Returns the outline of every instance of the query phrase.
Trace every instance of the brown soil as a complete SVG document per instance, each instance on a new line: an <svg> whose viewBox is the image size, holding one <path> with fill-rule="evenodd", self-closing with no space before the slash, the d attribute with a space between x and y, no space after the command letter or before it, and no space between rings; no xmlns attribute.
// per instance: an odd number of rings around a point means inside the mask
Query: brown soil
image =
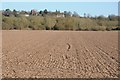
<svg viewBox="0 0 120 80"><path fill-rule="evenodd" d="M2 49L3 53L2 57L2 76L5 77L13 77L28 78L30 77L35 78L33 77L42 78L92 78L106 78L106 77L110 78L117 77L118 73L117 69L118 65L118 32L114 32L110 31L111 32L104 31L106 32L98 31L99 32L93 31L79 31L81 32L75 31L28 31L24 30L26 31L3 31L2 33L3 39L2 37L3 42Z"/></svg>

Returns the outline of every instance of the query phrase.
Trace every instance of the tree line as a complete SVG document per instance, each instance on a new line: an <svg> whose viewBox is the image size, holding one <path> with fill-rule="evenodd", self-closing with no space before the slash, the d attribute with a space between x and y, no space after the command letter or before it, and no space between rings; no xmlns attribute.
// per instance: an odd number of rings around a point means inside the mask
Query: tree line
<svg viewBox="0 0 120 80"><path fill-rule="evenodd" d="M39 11L34 10L28 11L18 11L14 9L13 11L9 9L5 9L7 10L2 10L2 29L5 30L14 30L12 29L19 30L73 30L77 31L84 30L88 31L93 30L91 31L108 30L120 30L119 23L119 16L114 15L110 15L107 17L106 17L102 15L93 17L88 14L84 13L84 15L83 17L81 16L76 12L72 13L73 12L67 11L61 12L57 10L53 12L47 10L47 9Z"/></svg>

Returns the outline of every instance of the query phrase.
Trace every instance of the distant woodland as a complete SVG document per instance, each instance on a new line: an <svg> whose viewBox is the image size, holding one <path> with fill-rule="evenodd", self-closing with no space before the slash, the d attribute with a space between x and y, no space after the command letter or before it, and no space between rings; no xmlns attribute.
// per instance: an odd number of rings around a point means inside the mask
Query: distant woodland
<svg viewBox="0 0 120 80"><path fill-rule="evenodd" d="M118 22L119 22L119 16L113 15L109 15L106 17L102 15L93 17L89 14L84 13L84 16L80 16L77 12L73 12L67 11L61 12L57 10L53 12L49 11L46 9L42 11L38 11L33 9L34 10L28 11L18 11L14 9L15 10L5 9L7 10L2 10L2 29L5 30L65 30L84 31L103 31L108 30L106 31L116 30L120 30L120 26Z"/></svg>

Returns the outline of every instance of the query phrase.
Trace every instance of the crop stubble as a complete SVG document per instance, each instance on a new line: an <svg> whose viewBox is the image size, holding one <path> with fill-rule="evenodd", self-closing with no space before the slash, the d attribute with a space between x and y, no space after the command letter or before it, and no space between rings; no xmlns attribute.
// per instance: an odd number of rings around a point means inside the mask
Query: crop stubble
<svg viewBox="0 0 120 80"><path fill-rule="evenodd" d="M117 77L118 73L117 69L118 67L118 34L119 33L110 31L110 32L104 31L106 32L98 31L99 32L93 31L43 31L28 31L24 30L26 31L3 31L2 33L3 39L2 37L3 42L2 49L3 53L2 57L2 76L5 77L13 77L28 78L30 77L35 78L33 77L42 78L91 78L106 78L104 77L112 78Z"/></svg>

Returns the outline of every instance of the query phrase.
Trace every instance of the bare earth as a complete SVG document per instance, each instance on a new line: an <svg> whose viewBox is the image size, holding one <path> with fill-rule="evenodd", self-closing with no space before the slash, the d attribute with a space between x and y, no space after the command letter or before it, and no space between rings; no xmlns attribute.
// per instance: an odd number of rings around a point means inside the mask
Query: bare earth
<svg viewBox="0 0 120 80"><path fill-rule="evenodd" d="M118 32L114 32L110 31L111 32L104 31L106 32L98 31L99 32L93 31L43 31L28 31L24 30L26 31L2 31L3 41L2 49L3 53L2 64L2 76L5 77L14 77L27 78L31 77L33 78L37 77L38 78L71 78L103 78L107 77L110 78L116 78L118 74L117 68L118 66Z"/></svg>

